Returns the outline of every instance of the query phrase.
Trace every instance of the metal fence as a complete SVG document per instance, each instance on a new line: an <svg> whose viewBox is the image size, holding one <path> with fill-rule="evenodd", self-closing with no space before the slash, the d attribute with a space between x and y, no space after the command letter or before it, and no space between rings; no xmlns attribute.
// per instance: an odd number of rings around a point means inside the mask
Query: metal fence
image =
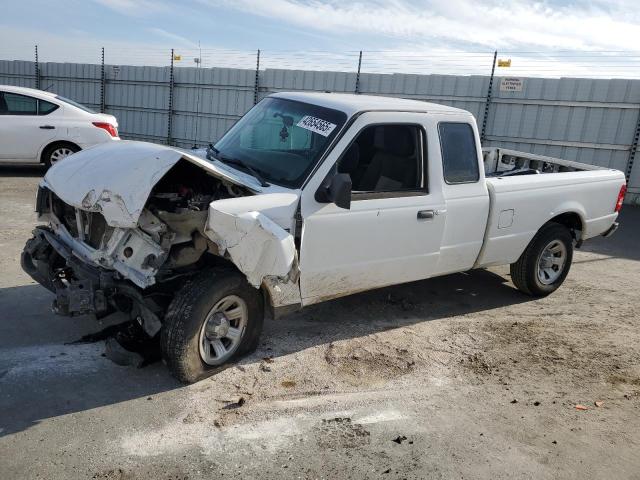
<svg viewBox="0 0 640 480"><path fill-rule="evenodd" d="M351 71L296 70L289 68L264 68L258 52L255 68L178 67L172 63L167 67L15 61L0 60L0 84L18 85L54 91L88 106L118 116L121 137L189 147L204 145L219 139L230 126L258 101L270 93L280 91L329 91L394 96L451 105L472 112L482 129L484 144L520 150L619 169L627 175L629 182L628 202L640 203L640 160L634 163L640 132L640 79L506 77L488 70L486 75L399 74L367 73L361 70L361 56Z"/></svg>

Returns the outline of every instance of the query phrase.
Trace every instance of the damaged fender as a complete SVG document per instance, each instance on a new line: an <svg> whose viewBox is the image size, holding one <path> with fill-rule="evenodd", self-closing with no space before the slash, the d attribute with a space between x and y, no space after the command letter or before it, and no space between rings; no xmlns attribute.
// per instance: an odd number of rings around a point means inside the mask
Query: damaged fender
<svg viewBox="0 0 640 480"><path fill-rule="evenodd" d="M205 232L218 246L221 254L227 253L232 262L245 274L250 284L257 288L261 286L265 277L277 277L285 283L290 280L296 282L298 277L297 254L293 237L276 223L261 213L255 211L237 214L228 213L214 207L216 202L211 204Z"/></svg>

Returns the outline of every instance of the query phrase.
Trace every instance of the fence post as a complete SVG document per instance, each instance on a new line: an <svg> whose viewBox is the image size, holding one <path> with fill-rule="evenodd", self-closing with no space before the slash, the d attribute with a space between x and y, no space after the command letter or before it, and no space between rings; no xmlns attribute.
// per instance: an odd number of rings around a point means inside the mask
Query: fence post
<svg viewBox="0 0 640 480"><path fill-rule="evenodd" d="M41 84L40 75L39 58L38 53L38 45L35 45L35 87L36 89L40 89Z"/></svg>
<svg viewBox="0 0 640 480"><path fill-rule="evenodd" d="M258 49L257 52L256 70L255 73L254 94L254 105L258 103L259 93L259 79L260 57L260 49Z"/></svg>
<svg viewBox="0 0 640 480"><path fill-rule="evenodd" d="M105 52L104 47L102 47L101 56L101 76L100 99L100 113L104 113L106 108L105 101L105 88L106 84L105 65Z"/></svg>
<svg viewBox="0 0 640 480"><path fill-rule="evenodd" d="M640 139L640 112L639 112L634 135L630 150L629 158L627 166L626 177L627 183L629 182L633 167L634 163L635 157Z"/></svg>
<svg viewBox="0 0 640 480"><path fill-rule="evenodd" d="M355 86L355 93L358 94L360 93L360 76L361 72L362 56L362 51L359 51L359 56L357 72Z"/></svg>
<svg viewBox="0 0 640 480"><path fill-rule="evenodd" d="M172 146L172 127L173 105L174 79L174 49L171 49L170 77L169 80L169 91L168 112L167 135L167 144Z"/></svg>
<svg viewBox="0 0 640 480"><path fill-rule="evenodd" d="M481 142L484 142L486 137L486 131L488 119L489 109L491 101L495 69L497 57L497 51L498 50L494 51L493 60L490 79L488 87L483 119L481 134Z"/></svg>

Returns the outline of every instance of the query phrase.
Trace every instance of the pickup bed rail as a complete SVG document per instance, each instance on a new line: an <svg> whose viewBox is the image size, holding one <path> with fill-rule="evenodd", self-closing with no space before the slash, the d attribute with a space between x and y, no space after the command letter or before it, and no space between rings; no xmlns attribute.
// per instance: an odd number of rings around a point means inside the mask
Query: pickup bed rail
<svg viewBox="0 0 640 480"><path fill-rule="evenodd" d="M485 173L488 176L499 176L503 174L530 174L598 170L605 170L605 167L593 165L546 156L513 150L495 147L482 148Z"/></svg>

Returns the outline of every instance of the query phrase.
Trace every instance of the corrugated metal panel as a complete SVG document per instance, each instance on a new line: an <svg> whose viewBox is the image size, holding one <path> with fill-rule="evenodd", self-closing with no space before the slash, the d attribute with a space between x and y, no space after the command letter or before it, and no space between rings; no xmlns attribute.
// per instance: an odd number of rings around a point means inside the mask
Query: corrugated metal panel
<svg viewBox="0 0 640 480"><path fill-rule="evenodd" d="M488 85L488 77L474 76L467 77L443 75L385 74L361 74L360 93L367 94L393 96L418 100L452 106L470 111L477 118L481 119L486 99L486 92Z"/></svg>
<svg viewBox="0 0 640 480"><path fill-rule="evenodd" d="M169 104L169 84L170 73L168 67L142 67L105 65L105 98L106 112L114 115L118 118L120 134L124 138L165 143L167 136L168 110Z"/></svg>
<svg viewBox="0 0 640 480"><path fill-rule="evenodd" d="M190 67L175 69L173 137L178 145L190 147L194 145L201 145L216 141L245 113L253 106L255 71L238 69L215 68L207 69Z"/></svg>
<svg viewBox="0 0 640 480"><path fill-rule="evenodd" d="M54 92L83 104L91 108L99 108L100 102L100 65L88 64L56 63L45 63L40 65L41 88L49 91Z"/></svg>
<svg viewBox="0 0 640 480"><path fill-rule="evenodd" d="M500 78L496 78L494 98L490 108L487 135L490 144L564 158L619 169L625 172L640 104L640 82L631 80L574 79L570 78L552 79L524 78L522 91L500 91Z"/></svg>
<svg viewBox="0 0 640 480"><path fill-rule="evenodd" d="M35 79L35 66L34 62L22 61L16 61L0 60L0 84L18 86L31 88L35 88L36 84Z"/></svg>
<svg viewBox="0 0 640 480"><path fill-rule="evenodd" d="M303 91L320 91L343 92L353 93L355 88L356 74L351 72L329 72L275 69L269 69L261 73L260 86L269 92L302 90Z"/></svg>
<svg viewBox="0 0 640 480"><path fill-rule="evenodd" d="M640 111L640 81L632 80L524 78L522 92L500 91L500 78L496 76L487 125L486 144L505 147L611 167L626 171L630 148ZM255 71L249 69L178 67L174 69L173 136L175 144L187 147L215 142L254 104ZM119 118L121 136L158 142L167 142L170 67L126 66L105 65L106 84L105 89L106 110ZM479 120L483 119L489 78L484 76L389 74L361 73L360 93L408 98L448 105L468 110ZM100 102L100 64L43 63L41 67L41 86L97 109ZM357 73L346 72L269 69L259 73L259 100L271 92L291 90L354 92ZM0 83L35 87L35 67L33 62L0 60ZM640 191L640 158L636 160L630 183L630 190Z"/></svg>

